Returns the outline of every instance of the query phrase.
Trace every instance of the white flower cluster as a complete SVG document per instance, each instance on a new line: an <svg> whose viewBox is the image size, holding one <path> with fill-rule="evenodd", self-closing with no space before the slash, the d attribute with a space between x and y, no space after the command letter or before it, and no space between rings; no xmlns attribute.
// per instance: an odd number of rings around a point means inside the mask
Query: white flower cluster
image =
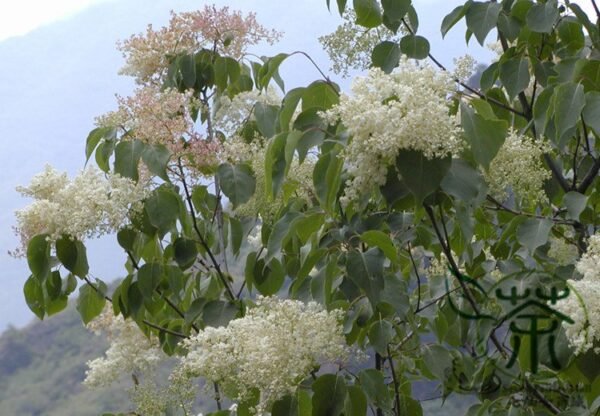
<svg viewBox="0 0 600 416"><path fill-rule="evenodd" d="M372 68L366 77L356 78L352 85L352 96L342 95L338 104L323 115L331 124L340 119L353 137L344 152L347 172L353 177L348 181L343 203L358 199L361 194L369 193L373 187L384 185L388 167L395 164L398 153L402 150L414 150L422 152L428 159L457 154L463 146L457 119L449 113L449 96L454 90L454 84L449 74L437 71L426 65L419 65L406 59L402 59L397 69L392 74L386 74L378 68Z"/></svg>
<svg viewBox="0 0 600 416"><path fill-rule="evenodd" d="M578 254L577 247L573 244L568 243L568 242L561 238L551 237L550 240L550 247L548 251L548 256L556 260L558 264L562 266L566 266L572 264L577 260Z"/></svg>
<svg viewBox="0 0 600 416"><path fill-rule="evenodd" d="M117 380L122 374L144 372L154 367L164 356L155 339L148 339L132 320L124 320L122 316L114 316L111 306L107 305L101 315L88 324L88 328L98 334L102 332L106 333L111 343L104 356L87 362L88 367L84 384L90 387L97 387L106 386Z"/></svg>
<svg viewBox="0 0 600 416"><path fill-rule="evenodd" d="M600 353L600 253L600 233L589 237L587 250L576 264L577 271L584 277L580 280L567 280L571 290L571 295L555 304L555 308L574 320L574 325L564 322L563 326L570 345L574 348L576 354L584 353L593 348L596 353Z"/></svg>
<svg viewBox="0 0 600 416"><path fill-rule="evenodd" d="M509 188L520 198L524 198L534 202L542 200L545 196L542 188L545 181L552 175L543 165L542 157L546 150L545 146L534 142L531 138L521 135L515 130L511 128L503 145L496 156L491 162L488 170L483 172L491 194L502 201L508 196Z"/></svg>
<svg viewBox="0 0 600 416"><path fill-rule="evenodd" d="M256 306L248 309L245 317L233 320L225 327L209 327L184 343L189 350L181 364L183 371L191 377L203 377L219 384L230 398L241 401L248 398L252 389L260 390L260 402L255 410L259 414L267 410L272 403L283 396L294 392L298 384L323 362L338 362L347 358L348 352L340 322L344 313L339 310L328 312L315 302L305 303L294 300L282 300L272 297L258 299Z"/></svg>
<svg viewBox="0 0 600 416"><path fill-rule="evenodd" d="M356 24L356 15L354 11L349 9L345 11L343 17L344 23L337 28L333 33L319 37L319 41L329 56L332 63L332 71L347 78L351 69L360 70L366 70L371 64L371 55L374 49L381 41L386 40L398 43L403 32L400 29L399 36L383 26L368 29Z"/></svg>
<svg viewBox="0 0 600 416"><path fill-rule="evenodd" d="M31 238L40 234L48 234L51 240L56 240L64 234L81 240L86 237L97 236L115 231L125 223L129 213L141 210L141 202L147 195L147 189L141 184L115 174L105 175L97 169L91 168L86 169L70 181L65 173L60 173L47 165L45 170L33 178L30 185L26 187L17 187L17 191L24 195L35 199L32 204L16 212L17 225L15 230L21 239L21 247L15 254L22 254Z"/></svg>

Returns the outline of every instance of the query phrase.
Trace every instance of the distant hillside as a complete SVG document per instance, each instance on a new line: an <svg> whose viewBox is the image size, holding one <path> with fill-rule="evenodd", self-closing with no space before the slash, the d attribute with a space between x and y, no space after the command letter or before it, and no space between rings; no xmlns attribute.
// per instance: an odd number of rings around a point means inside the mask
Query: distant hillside
<svg viewBox="0 0 600 416"><path fill-rule="evenodd" d="M97 416L106 412L125 411L131 409L127 389L132 385L128 378L110 388L91 390L82 385L87 361L102 355L108 346L106 341L86 330L83 326L76 310L71 307L65 312L44 321L35 321L26 327L19 330L12 328L4 332L0 337L0 416ZM457 416L465 414L472 401L469 397L456 396L448 399L442 408L439 400L423 401L424 415ZM427 386L413 386L413 394L418 397L430 397L436 394L424 394Z"/></svg>

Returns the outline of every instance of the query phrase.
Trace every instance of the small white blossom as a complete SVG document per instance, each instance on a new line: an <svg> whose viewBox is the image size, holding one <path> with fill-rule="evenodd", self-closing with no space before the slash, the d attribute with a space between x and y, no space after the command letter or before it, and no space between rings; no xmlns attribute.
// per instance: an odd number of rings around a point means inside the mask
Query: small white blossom
<svg viewBox="0 0 600 416"><path fill-rule="evenodd" d="M164 356L155 339L148 339L132 320L124 320L122 316L114 316L111 307L107 306L100 316L90 323L88 327L95 332L106 332L110 341L110 346L104 356L87 362L88 367L84 384L90 387L108 386L125 373L134 373L147 371L155 366Z"/></svg>
<svg viewBox="0 0 600 416"><path fill-rule="evenodd" d="M508 195L509 188L520 198L526 198L534 202L542 200L545 196L542 188L545 181L552 175L544 166L542 160L546 147L534 142L531 138L521 135L515 130L511 128L504 143L491 163L488 170L482 172L489 186L490 194L503 201Z"/></svg>
<svg viewBox="0 0 600 416"><path fill-rule="evenodd" d="M30 186L16 188L21 194L35 199L32 204L16 212L17 225L16 232L20 236L22 245L16 254L23 254L30 239L39 234L48 234L51 240L56 240L64 234L81 240L87 237L98 236L115 231L127 221L128 213L141 210L141 202L147 195L147 189L141 184L115 174L105 175L97 169L91 168L84 170L70 181L65 173L59 173L50 166L46 166L45 170L32 179Z"/></svg>
<svg viewBox="0 0 600 416"><path fill-rule="evenodd" d="M358 199L361 195L370 193L372 189L385 183L388 167L394 165L400 150L413 150L421 152L429 159L455 155L461 150L463 145L456 117L450 115L448 97L454 90L454 83L448 74L437 71L426 65L420 66L406 59L402 59L397 69L392 74L386 74L378 68L372 68L366 77L355 79L352 85L352 96L342 95L338 104L322 115L332 124L340 119L352 137L349 144L343 153L347 171L350 175L342 202L347 203Z"/></svg>
<svg viewBox="0 0 600 416"><path fill-rule="evenodd" d="M255 389L260 390L260 402L255 410L259 414L267 409L276 400L295 391L297 385L323 362L337 362L347 357L347 348L340 323L343 312L336 310L328 312L315 302L305 303L294 300L282 300L271 297L258 299L256 306L248 309L244 317L230 321L229 326L216 328L209 327L191 339L183 342L190 352L181 361L182 370L191 377L203 377L213 382L218 382L225 393L235 400L242 401Z"/></svg>

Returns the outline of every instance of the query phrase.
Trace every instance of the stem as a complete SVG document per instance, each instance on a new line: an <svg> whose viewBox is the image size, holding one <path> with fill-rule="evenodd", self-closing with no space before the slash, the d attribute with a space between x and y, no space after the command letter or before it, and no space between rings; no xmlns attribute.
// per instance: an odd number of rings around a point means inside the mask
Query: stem
<svg viewBox="0 0 600 416"><path fill-rule="evenodd" d="M379 371L381 371L383 362L381 355L378 353L376 353L375 356L375 369ZM384 416L383 411L380 407L377 407L376 410L376 415L379 416Z"/></svg>
<svg viewBox="0 0 600 416"><path fill-rule="evenodd" d="M393 383L394 385L395 398L396 416L400 416L400 406L399 385L398 380L394 366L393 360L392 358L390 349L388 344L387 348L387 352L388 356L387 358L390 365Z"/></svg>
<svg viewBox="0 0 600 416"><path fill-rule="evenodd" d="M236 299L234 294L221 268L219 263L215 257L199 229L193 204L187 183L183 174L183 168L181 165L181 161L179 161L179 167L181 171L182 177L181 179L186 197L186 201L192 218L193 227L202 245L208 253L209 257L215 268L220 279L226 290L227 295L232 302Z"/></svg>
<svg viewBox="0 0 600 416"><path fill-rule="evenodd" d="M421 282L419 272L413 256L411 250L411 245L409 241L408 246L408 252L417 280L417 305L415 311L415 313L419 313L421 311L420 307L421 299Z"/></svg>

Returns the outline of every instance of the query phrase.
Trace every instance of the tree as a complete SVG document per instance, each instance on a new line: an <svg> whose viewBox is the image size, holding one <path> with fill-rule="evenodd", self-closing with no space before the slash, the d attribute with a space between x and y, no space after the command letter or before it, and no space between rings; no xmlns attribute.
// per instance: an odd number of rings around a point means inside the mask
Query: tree
<svg viewBox="0 0 600 416"><path fill-rule="evenodd" d="M123 73L134 76L140 87L132 97L119 98L119 110L100 117L87 140L86 159L93 157L99 169L87 169L73 181L49 168L20 191L36 201L16 215L31 273L24 290L29 307L41 318L64 309L68 295L79 287L78 309L85 324L110 333L112 344L106 356L90 363L87 384L107 383L121 371L134 372L136 414L188 414L198 389L191 381L202 378L214 391L218 414L379 415L422 414L421 405L410 389L414 381L432 380L441 396L468 394L478 397L468 414L596 414L600 406L597 356L600 348L599 286L600 236L597 232L600 160L596 139L600 131L599 27L574 3L558 4L556 0L467 1L445 17L440 27L443 35L464 18L467 38L483 44L491 31L497 34L498 59L483 70L479 90L467 85L470 62L464 59L452 74L429 53L429 41L418 34L418 17L410 0L354 0L351 13L345 0L336 0L339 12L356 18L325 42L332 52L367 47L373 64L366 75L356 78L349 96L317 67L323 78L286 92L277 68L288 59L311 58L300 52L256 59L245 52L258 41L274 42L279 35L258 24L253 16L210 7L195 13L174 14L168 27L134 36L120 46L127 60ZM88 271L84 239L111 231L124 251L126 277L111 291ZM150 372L156 362L171 354L180 360L166 385L155 385ZM351 25L387 34L383 41L346 44ZM233 409L222 410L224 396L237 402ZM232 257L244 263L244 271L232 271Z"/></svg>

